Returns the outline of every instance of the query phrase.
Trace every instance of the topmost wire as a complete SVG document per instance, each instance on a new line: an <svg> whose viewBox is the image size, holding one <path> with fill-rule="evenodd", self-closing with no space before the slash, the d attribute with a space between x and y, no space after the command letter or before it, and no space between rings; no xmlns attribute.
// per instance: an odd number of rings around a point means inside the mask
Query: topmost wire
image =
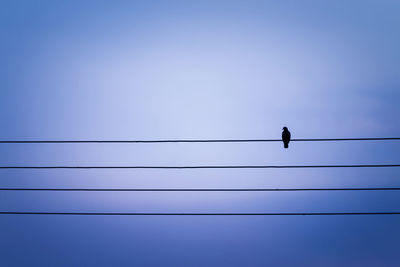
<svg viewBox="0 0 400 267"><path fill-rule="evenodd" d="M169 140L6 140L0 141L0 143L224 143L257 142L282 142L282 139L191 139L184 139L180 140L176 139ZM335 141L381 141L396 140L400 140L400 137L377 137L375 138L322 138L300 139L292 139L291 142L305 142L312 141L316 142Z"/></svg>

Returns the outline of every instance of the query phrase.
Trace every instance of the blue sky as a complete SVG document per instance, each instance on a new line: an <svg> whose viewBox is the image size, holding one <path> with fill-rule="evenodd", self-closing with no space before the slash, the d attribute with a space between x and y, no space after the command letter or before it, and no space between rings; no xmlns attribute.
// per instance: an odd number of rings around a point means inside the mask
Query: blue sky
<svg viewBox="0 0 400 267"><path fill-rule="evenodd" d="M396 1L44 1L1 1L0 6L0 83L2 94L0 100L1 140L114 139L182 139L279 138L282 126L288 126L294 138L400 137L400 27L400 4ZM116 217L17 216L4 215L0 219L0 257L4 266L380 266L396 266L399 260L398 249L400 234L398 216L278 217ZM397 164L399 159L400 143L393 142L293 143L288 151L280 143L208 144L1 144L0 165L227 165ZM399 211L400 195L394 192L268 192L244 193L60 192L0 192L0 211L208 212L258 212ZM0 170L0 187L68 187L175 188L348 187L399 187L399 169L208 170Z"/></svg>

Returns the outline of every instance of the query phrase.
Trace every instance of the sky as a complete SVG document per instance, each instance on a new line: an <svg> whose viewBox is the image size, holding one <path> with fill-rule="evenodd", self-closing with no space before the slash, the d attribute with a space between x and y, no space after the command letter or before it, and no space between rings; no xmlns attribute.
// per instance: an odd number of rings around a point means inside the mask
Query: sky
<svg viewBox="0 0 400 267"><path fill-rule="evenodd" d="M280 139L282 127L286 125L296 138L400 137L400 3L394 0L370 1L117 1L10 1L2 0L0 4L0 115L1 123L0 140L124 140L181 139ZM167 216L102 216L0 215L0 263L5 266L399 266L400 216ZM286 151L281 143L101 144L0 144L0 166L109 165L276 165L399 164L400 141L353 142L293 142ZM369 212L400 211L400 193L395 191L322 192L45 192L1 191L0 196L0 211L95 212ZM395 168L307 169L97 170L0 170L0 187L53 188L309 188L340 187L400 187L399 170Z"/></svg>

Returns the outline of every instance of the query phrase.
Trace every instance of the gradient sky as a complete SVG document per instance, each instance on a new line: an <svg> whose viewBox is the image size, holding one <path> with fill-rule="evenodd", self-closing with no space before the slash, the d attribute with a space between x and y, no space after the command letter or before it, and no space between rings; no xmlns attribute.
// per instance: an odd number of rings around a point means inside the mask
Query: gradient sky
<svg viewBox="0 0 400 267"><path fill-rule="evenodd" d="M0 98L1 140L79 140L280 138L282 126L288 126L294 138L400 137L400 1L81 1L4 1L0 3ZM399 266L400 216L212 217L157 217L0 215L0 266ZM281 143L171 144L0 144L0 165L234 165L399 164L400 142L366 142L292 143L290 149L284 150ZM400 211L400 192L39 192L0 192L0 211L117 212L355 212ZM399 169L375 169L189 170L0 170L0 187L149 188L378 187L400 187Z"/></svg>

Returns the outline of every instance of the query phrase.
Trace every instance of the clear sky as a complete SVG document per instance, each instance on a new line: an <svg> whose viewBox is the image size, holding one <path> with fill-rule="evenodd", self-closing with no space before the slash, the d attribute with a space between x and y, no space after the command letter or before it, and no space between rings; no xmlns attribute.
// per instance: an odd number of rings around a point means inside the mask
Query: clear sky
<svg viewBox="0 0 400 267"><path fill-rule="evenodd" d="M1 125L0 140L75 140L280 138L282 126L288 126L294 138L400 137L400 5L399 1L144 1L4 1L0 2L0 113ZM270 217L157 217L0 215L0 265L5 266L399 266L400 216ZM368 142L292 143L287 151L281 143L167 144L0 144L0 165L242 165L399 164L400 142ZM0 211L117 212L355 212L400 211L400 192L23 192L4 192L0 193ZM208 170L0 170L0 187L155 188L400 187L398 168L375 169Z"/></svg>

